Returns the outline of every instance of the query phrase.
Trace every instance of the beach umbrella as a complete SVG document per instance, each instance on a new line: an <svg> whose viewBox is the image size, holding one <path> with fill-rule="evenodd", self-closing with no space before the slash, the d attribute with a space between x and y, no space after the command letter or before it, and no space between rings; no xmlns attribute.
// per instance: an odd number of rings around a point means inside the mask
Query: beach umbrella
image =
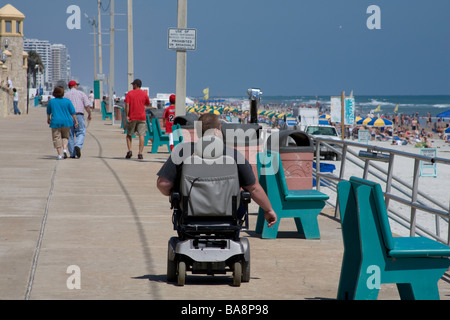
<svg viewBox="0 0 450 320"><path fill-rule="evenodd" d="M361 124L368 125L368 123L372 121L373 119L374 118L368 117L364 119Z"/></svg>
<svg viewBox="0 0 450 320"><path fill-rule="evenodd" d="M325 114L323 114L319 116L319 119L322 120L327 120L331 119L331 115Z"/></svg>
<svg viewBox="0 0 450 320"><path fill-rule="evenodd" d="M387 126L391 126L393 125L392 121L382 118L374 118L373 120L366 124L369 126L378 126L382 127Z"/></svg>
<svg viewBox="0 0 450 320"><path fill-rule="evenodd" d="M357 124L361 124L363 119L362 117L358 116L355 118L355 123ZM361 121L361 123L358 122Z"/></svg>
<svg viewBox="0 0 450 320"><path fill-rule="evenodd" d="M217 114L215 115L220 115L221 114L218 110L212 109L211 108L208 112L208 113Z"/></svg>
<svg viewBox="0 0 450 320"><path fill-rule="evenodd" d="M438 118L450 118L450 110L446 110L448 111L445 111L441 113L436 116Z"/></svg>

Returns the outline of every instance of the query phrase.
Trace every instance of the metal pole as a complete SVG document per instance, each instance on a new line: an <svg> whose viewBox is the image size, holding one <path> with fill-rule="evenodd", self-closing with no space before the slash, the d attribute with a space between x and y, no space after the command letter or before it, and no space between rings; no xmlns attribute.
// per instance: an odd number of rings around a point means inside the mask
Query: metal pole
<svg viewBox="0 0 450 320"><path fill-rule="evenodd" d="M97 80L97 48L96 31L96 27L95 16L93 19L94 41L94 80Z"/></svg>
<svg viewBox="0 0 450 320"><path fill-rule="evenodd" d="M345 93L346 92L342 91L341 96L341 138L344 142L345 138L345 120L344 116L345 104Z"/></svg>
<svg viewBox="0 0 450 320"><path fill-rule="evenodd" d="M134 64L133 31L133 0L128 0L128 91L132 90L132 86L131 83L133 82L134 74Z"/></svg>
<svg viewBox="0 0 450 320"><path fill-rule="evenodd" d="M98 37L99 59L99 74L103 74L102 55L102 33L101 14L101 0L98 0ZM103 92L100 93L103 94Z"/></svg>
<svg viewBox="0 0 450 320"><path fill-rule="evenodd" d="M98 71L101 76L99 80L99 84L100 98L102 101L103 95L103 73L102 52L102 34L101 13L101 0L98 0L98 60L99 64L98 67Z"/></svg>
<svg viewBox="0 0 450 320"><path fill-rule="evenodd" d="M186 97L186 67L187 61L186 51L177 50L176 77L176 99L175 110L176 116L182 116L186 115L186 109L185 105ZM187 0L178 0L177 23L177 27L183 29L187 28Z"/></svg>
<svg viewBox="0 0 450 320"><path fill-rule="evenodd" d="M115 118L114 97L114 81L115 77L114 72L114 59L115 61L114 52L114 42L115 30L114 19L115 9L114 0L111 0L110 7L110 67L109 82L108 80L109 86L109 98L110 112L112 112L112 124L115 125Z"/></svg>

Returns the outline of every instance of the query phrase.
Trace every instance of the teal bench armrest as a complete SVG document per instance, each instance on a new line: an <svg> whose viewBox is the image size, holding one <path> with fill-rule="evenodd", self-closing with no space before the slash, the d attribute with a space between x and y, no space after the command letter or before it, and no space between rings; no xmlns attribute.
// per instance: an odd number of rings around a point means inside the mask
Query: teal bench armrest
<svg viewBox="0 0 450 320"><path fill-rule="evenodd" d="M329 196L323 193L313 189L309 190L293 190L287 191L287 193L284 197L286 201L296 201L300 200L309 201L318 200L322 200L324 201L329 199Z"/></svg>
<svg viewBox="0 0 450 320"><path fill-rule="evenodd" d="M450 257L450 247L440 243L428 238L422 237L394 237L394 248L388 251L388 255L395 258L417 257Z"/></svg>

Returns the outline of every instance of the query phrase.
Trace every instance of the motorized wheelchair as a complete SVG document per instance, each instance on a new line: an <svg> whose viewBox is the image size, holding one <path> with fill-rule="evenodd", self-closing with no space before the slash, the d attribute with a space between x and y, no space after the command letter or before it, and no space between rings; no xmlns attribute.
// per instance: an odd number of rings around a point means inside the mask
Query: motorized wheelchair
<svg viewBox="0 0 450 320"><path fill-rule="evenodd" d="M173 211L173 225L179 236L171 238L168 243L167 280L171 282L176 282L181 286L185 285L186 273L211 275L233 273L233 286L240 286L241 282L248 282L250 278L250 250L248 238L240 238L240 232L244 225L248 225L248 204L250 200L250 192L241 191L236 162L230 147L225 147L221 139L214 136L205 136L194 145L194 153L185 159L182 165L179 192L171 192L170 201Z"/></svg>

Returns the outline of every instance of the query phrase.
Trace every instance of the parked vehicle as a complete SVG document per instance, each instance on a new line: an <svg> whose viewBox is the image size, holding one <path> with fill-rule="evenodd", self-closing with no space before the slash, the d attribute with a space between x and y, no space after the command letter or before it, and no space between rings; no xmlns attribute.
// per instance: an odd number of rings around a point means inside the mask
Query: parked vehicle
<svg viewBox="0 0 450 320"><path fill-rule="evenodd" d="M323 138L336 140L340 140L341 138L337 132L336 127L329 125L311 125L305 127L305 132L313 137ZM325 145L321 144L320 155L324 156L325 160L340 160L342 156L337 153L326 147ZM336 148L340 146L338 146L332 146Z"/></svg>

